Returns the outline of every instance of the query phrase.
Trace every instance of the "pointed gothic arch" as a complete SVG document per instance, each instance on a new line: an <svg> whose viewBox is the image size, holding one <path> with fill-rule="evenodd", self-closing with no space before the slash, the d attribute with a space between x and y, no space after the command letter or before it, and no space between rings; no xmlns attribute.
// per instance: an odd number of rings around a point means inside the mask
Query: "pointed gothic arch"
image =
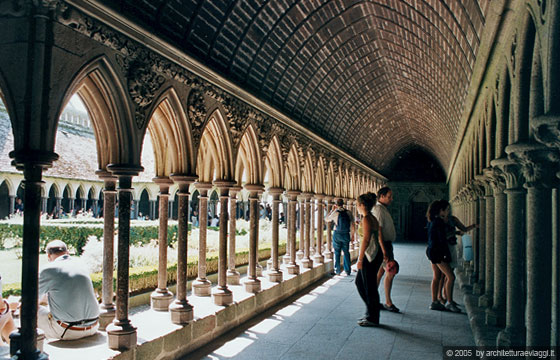
<svg viewBox="0 0 560 360"><path fill-rule="evenodd" d="M206 125L202 134L200 145L197 152L196 173L199 178L199 182L211 182L215 179L224 180L232 179L232 151L230 139L224 119L219 110L215 110L211 115L209 120Z"/></svg>

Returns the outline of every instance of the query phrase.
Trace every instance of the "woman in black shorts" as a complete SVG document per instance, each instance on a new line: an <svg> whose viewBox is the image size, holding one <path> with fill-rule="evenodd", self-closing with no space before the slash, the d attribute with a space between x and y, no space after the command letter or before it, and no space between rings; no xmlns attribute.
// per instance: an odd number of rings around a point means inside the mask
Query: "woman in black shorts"
<svg viewBox="0 0 560 360"><path fill-rule="evenodd" d="M427 214L428 224L428 247L426 253L428 258L432 264L433 277L431 285L432 302L430 306L430 310L449 310L455 312L462 312L455 304L453 300L453 289L455 276L449 264L451 261L451 255L447 244L446 229L445 223L443 219L449 214L450 208L449 202L445 200L436 200L430 204ZM447 295L447 303L445 306L439 302L437 296L438 286L443 273L445 276L445 288Z"/></svg>

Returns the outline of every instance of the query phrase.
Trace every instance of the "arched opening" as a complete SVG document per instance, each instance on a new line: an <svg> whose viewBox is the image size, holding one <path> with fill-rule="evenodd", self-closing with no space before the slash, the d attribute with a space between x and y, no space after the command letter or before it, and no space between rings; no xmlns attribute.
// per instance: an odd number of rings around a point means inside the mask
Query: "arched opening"
<svg viewBox="0 0 560 360"><path fill-rule="evenodd" d="M141 193L141 195L138 204L138 218L139 220L148 219L150 218L152 211L150 207L150 202L149 195L146 189L144 189Z"/></svg>
<svg viewBox="0 0 560 360"><path fill-rule="evenodd" d="M10 204L9 189L8 185L6 181L3 181L1 185L0 186L0 219L4 219L8 217L10 214Z"/></svg>
<svg viewBox="0 0 560 360"><path fill-rule="evenodd" d="M51 217L54 218L58 218L57 199L59 195L58 192L57 188L55 184L52 184L49 190L47 202L47 210Z"/></svg>
<svg viewBox="0 0 560 360"><path fill-rule="evenodd" d="M410 182L445 182L446 177L442 167L436 158L422 148L412 147L407 149L403 149L393 160L389 168L388 177L391 181Z"/></svg>
<svg viewBox="0 0 560 360"><path fill-rule="evenodd" d="M64 189L61 203L62 209L65 214L70 214L73 209L73 199L70 198L71 190L68 184Z"/></svg>

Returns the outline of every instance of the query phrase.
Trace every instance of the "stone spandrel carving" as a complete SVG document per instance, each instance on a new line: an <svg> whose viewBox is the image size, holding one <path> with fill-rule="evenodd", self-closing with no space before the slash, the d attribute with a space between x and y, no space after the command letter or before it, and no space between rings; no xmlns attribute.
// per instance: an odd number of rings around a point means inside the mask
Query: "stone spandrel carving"
<svg viewBox="0 0 560 360"><path fill-rule="evenodd" d="M202 135L205 122L207 115L207 110L203 93L195 87L189 93L187 99L187 113L189 120L191 124L193 143L194 147L198 149Z"/></svg>
<svg viewBox="0 0 560 360"><path fill-rule="evenodd" d="M136 106L135 115L135 121L138 129L143 129L147 122L147 108L151 105L155 98L157 92L165 82L165 78L152 70L153 62L150 61L149 53L143 50L139 50L136 54L135 58L121 56L117 56L117 61L122 67L125 73L129 93Z"/></svg>
<svg viewBox="0 0 560 360"><path fill-rule="evenodd" d="M245 129L248 124L249 111L249 107L240 101L229 96L227 96L222 103L226 111L226 115L232 140L234 149L237 149L239 145Z"/></svg>

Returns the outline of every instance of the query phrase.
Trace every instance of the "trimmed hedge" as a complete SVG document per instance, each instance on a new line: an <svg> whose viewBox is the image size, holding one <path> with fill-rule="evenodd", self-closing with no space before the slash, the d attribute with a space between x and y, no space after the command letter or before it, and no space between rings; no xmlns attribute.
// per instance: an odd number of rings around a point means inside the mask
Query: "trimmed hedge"
<svg viewBox="0 0 560 360"><path fill-rule="evenodd" d="M129 290L131 295L152 291L157 288L157 282L158 266L149 267L129 268ZM187 276L188 280L192 280L196 279L198 272L198 262L196 257L189 257L187 264ZM217 253L212 253L207 257L206 266L207 274L217 273L219 264ZM11 295L21 296L21 284L6 284L2 290L2 296L6 298ZM101 298L102 288L102 273L93 273L91 277L94 289L99 299ZM177 280L177 264L173 264L167 267L167 279L168 285L176 284ZM245 249L236 253L236 266L242 266L248 264L249 251ZM271 252L269 247L264 249L259 249L258 257L259 261L270 258ZM286 244L279 244L279 255L286 254ZM113 287L116 288L116 271L113 278Z"/></svg>
<svg viewBox="0 0 560 360"><path fill-rule="evenodd" d="M40 249L43 250L48 242L56 239L64 241L67 245L69 249L80 256L89 236L95 236L101 240L103 237L103 228L104 226L102 222L78 222L62 223L46 223L41 225L40 236ZM149 243L153 239L159 239L159 225L144 225L132 223L130 229L130 245L141 245ZM0 249L3 249L6 239L11 238L23 239L23 225L5 222L0 222ZM168 237L170 247L175 244L177 237L177 224L168 224ZM189 223L189 232L192 226ZM119 227L117 222L115 228Z"/></svg>

